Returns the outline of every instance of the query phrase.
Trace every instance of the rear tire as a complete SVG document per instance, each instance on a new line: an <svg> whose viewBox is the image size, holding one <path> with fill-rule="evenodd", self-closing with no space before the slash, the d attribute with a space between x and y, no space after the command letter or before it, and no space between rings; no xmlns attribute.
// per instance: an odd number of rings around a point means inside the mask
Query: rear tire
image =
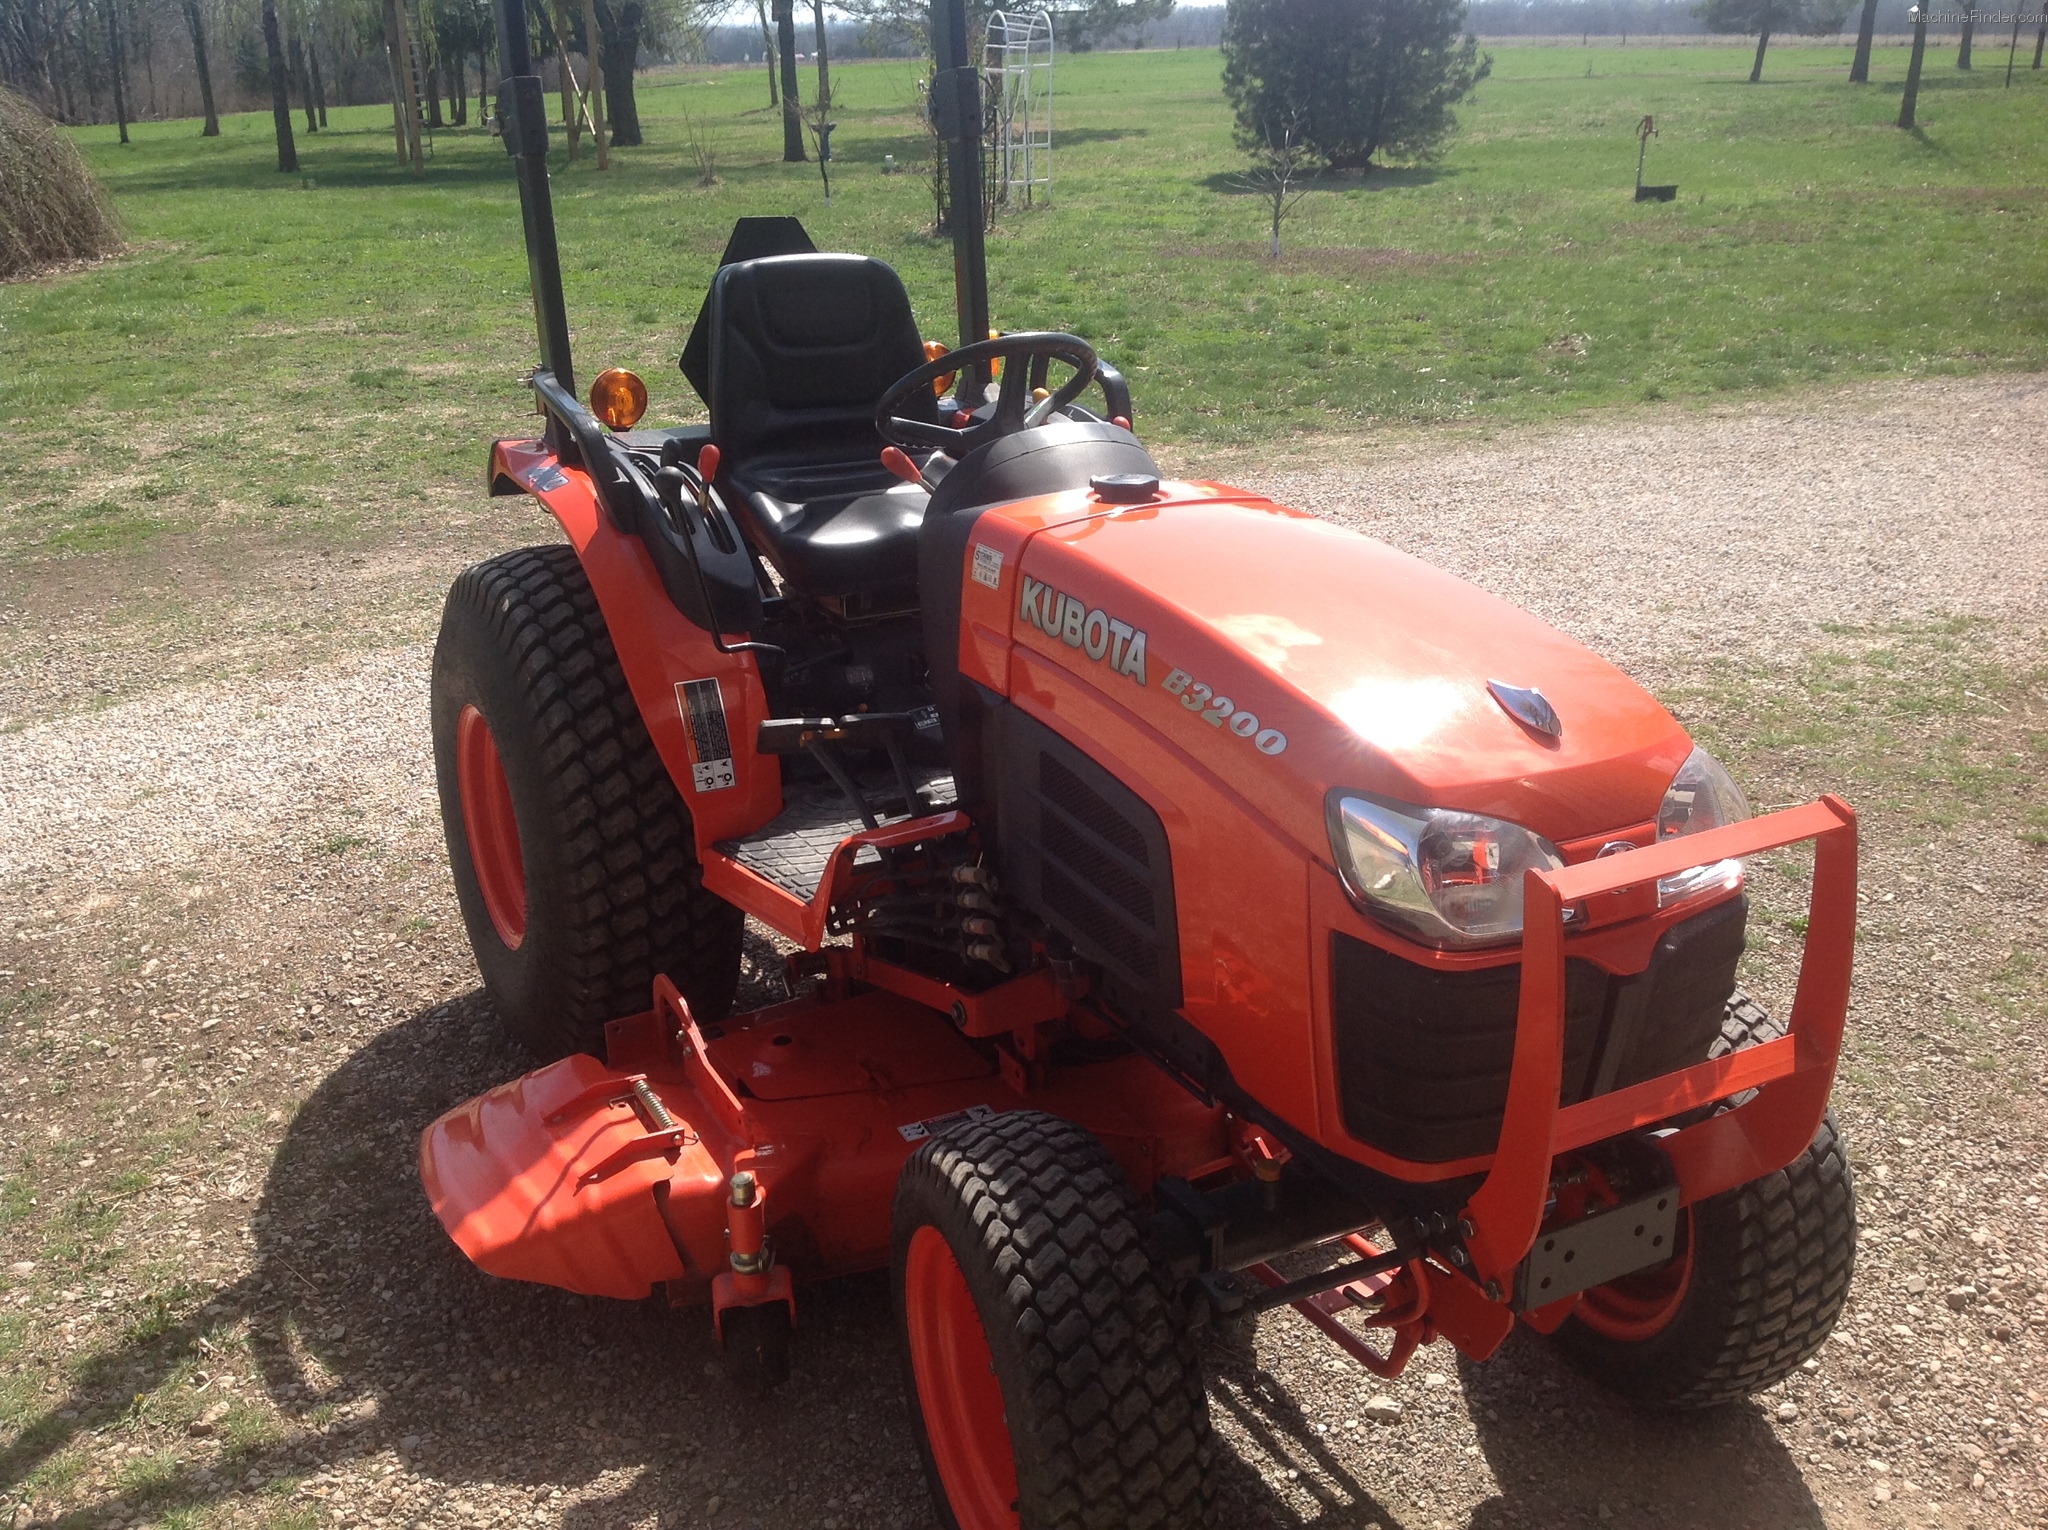
<svg viewBox="0 0 2048 1530"><path fill-rule="evenodd" d="M605 1023L649 1008L654 976L667 973L702 1023L722 1018L732 1003L740 968L742 914L703 890L689 813L649 738L586 576L572 547L546 546L508 553L463 571L448 595L432 668L431 712L442 814L458 901L486 988L507 1032L542 1059L602 1050Z"/></svg>
<svg viewBox="0 0 2048 1530"><path fill-rule="evenodd" d="M1209 1426L1199 1360L1189 1334L1177 1324L1148 1256L1130 1190L1101 1143L1069 1122L1038 1113L1014 1113L963 1127L927 1143L909 1160L899 1181L893 1217L893 1286L914 1430L941 1520L951 1530L1137 1530L1202 1526L1208 1519Z"/></svg>
<svg viewBox="0 0 2048 1530"><path fill-rule="evenodd" d="M1853 1274L1857 1232L1853 1180L1834 1118L1829 1111L1808 1148L1785 1168L1688 1208L1681 1220L1681 1254L1665 1266L1589 1291L1553 1341L1578 1368L1641 1406L1676 1409L1703 1408L1737 1400L1771 1386L1820 1349L1841 1314ZM1740 991L1731 998L1721 1038L1709 1052L1716 1057L1783 1036L1783 1027Z"/></svg>

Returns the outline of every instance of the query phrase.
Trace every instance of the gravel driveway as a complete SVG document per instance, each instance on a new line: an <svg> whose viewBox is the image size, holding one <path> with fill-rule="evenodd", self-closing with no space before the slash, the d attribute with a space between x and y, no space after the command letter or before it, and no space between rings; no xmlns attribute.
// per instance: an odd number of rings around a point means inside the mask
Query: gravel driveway
<svg viewBox="0 0 2048 1530"><path fill-rule="evenodd" d="M489 546L474 531L394 552L382 591L377 548L354 586L382 612L418 582L413 624L309 665L285 646L235 678L146 685L95 711L26 660L1 670L0 1037L6 1044L0 1310L0 1499L19 1524L145 1524L920 1526L931 1522L906 1426L883 1281L848 1280L807 1294L795 1381L768 1406L735 1402L717 1381L706 1317L490 1282L456 1256L422 1205L412 1159L419 1126L450 1104L520 1070L479 997L443 865L424 718L434 588ZM1862 1186L1866 1235L1848 1320L1811 1369L1755 1404L1681 1421L1632 1416L1520 1336L1484 1368L1431 1349L1396 1384L1378 1385L1287 1313L1210 1342L1211 1407L1227 1455L1225 1526L2048 1525L2048 1229L2040 975L2048 852L1970 819L1931 829L1879 811L1866 818L1867 931L1840 1107ZM1875 632L1958 631L1994 705L1985 747L2036 760L2048 582L2048 379L2020 377L1898 385L1509 435L1482 443L1352 443L1202 466L1378 534L1536 609L1662 688L1735 673L1710 719L1738 736L1750 701ZM1737 759L1770 801L1828 787L1836 761L1763 738ZM273 593L228 584L187 642L204 645ZM1930 1006L1992 1037L1989 1069L1940 1039ZM68 665L136 668L115 627ZM0 620L47 609L42 591L20 584ZM1366 1402L1398 1402L1397 1422L1371 1422Z"/></svg>

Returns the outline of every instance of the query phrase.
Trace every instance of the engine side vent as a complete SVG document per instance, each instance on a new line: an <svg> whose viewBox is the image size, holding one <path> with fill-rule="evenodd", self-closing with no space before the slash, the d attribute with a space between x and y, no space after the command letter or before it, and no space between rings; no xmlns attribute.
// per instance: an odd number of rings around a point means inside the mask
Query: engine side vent
<svg viewBox="0 0 2048 1530"><path fill-rule="evenodd" d="M992 708L993 747L988 754L998 774L998 844L1007 897L1023 901L1088 959L1100 964L1148 1008L1175 1009L1182 1002L1170 854L1163 824L1145 801L1065 738L1008 704Z"/></svg>
<svg viewBox="0 0 2048 1530"><path fill-rule="evenodd" d="M1040 752L1039 791L1046 802L1142 867L1148 864L1148 853L1142 832L1113 808L1101 795L1092 790L1052 754Z"/></svg>

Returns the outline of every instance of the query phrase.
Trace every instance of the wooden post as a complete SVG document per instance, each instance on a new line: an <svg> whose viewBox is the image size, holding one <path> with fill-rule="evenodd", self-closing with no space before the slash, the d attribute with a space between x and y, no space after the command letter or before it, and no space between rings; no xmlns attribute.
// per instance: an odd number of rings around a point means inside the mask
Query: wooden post
<svg viewBox="0 0 2048 1530"><path fill-rule="evenodd" d="M396 21L397 64L404 101L404 123L409 157L414 175L423 177L425 168L421 126L421 114L410 34L410 18L404 0L388 0L388 13Z"/></svg>

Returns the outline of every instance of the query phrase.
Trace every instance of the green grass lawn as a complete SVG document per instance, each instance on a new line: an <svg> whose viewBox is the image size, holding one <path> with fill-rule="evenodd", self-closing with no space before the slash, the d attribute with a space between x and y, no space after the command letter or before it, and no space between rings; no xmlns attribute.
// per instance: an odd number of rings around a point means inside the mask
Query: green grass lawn
<svg viewBox="0 0 2048 1530"><path fill-rule="evenodd" d="M1642 400L1693 399L1819 380L2042 366L2048 344L2048 74L1956 73L1949 52L1931 53L1918 133L1894 129L1905 52L1881 49L1873 87L1847 85L1845 49L1776 45L1762 86L1745 85L1750 47L1504 46L1442 163L1325 183L1288 222L1289 255L1267 262L1260 202L1239 190L1214 51L1078 56L1060 62L1053 205L1002 217L989 254L997 323L1081 332L1131 375L1141 430L1169 443L1224 444L1390 423L1511 422ZM395 163L388 107L341 110L328 131L301 139L302 176L276 173L267 114L229 118L215 141L188 122L137 124L126 148L105 128L77 135L125 217L134 251L91 271L0 288L0 405L17 465L0 492L0 553L128 546L166 528L224 525L343 530L474 491L488 437L518 429L534 346L510 162L478 128L439 133L424 182ZM782 166L761 70L681 72L642 80L648 146L615 154L609 175L556 154L556 188L580 377L623 363L649 378L655 421L698 411L674 363L732 220L743 212L799 214L823 247L873 252L901 269L929 334L951 336L950 250L933 240L911 63L838 67L835 197L824 206L816 166ZM1636 121L1657 116L1648 178L1681 185L1675 205L1632 203ZM686 111L719 147L722 183L703 190L683 141ZM885 152L910 173L881 175Z"/></svg>

